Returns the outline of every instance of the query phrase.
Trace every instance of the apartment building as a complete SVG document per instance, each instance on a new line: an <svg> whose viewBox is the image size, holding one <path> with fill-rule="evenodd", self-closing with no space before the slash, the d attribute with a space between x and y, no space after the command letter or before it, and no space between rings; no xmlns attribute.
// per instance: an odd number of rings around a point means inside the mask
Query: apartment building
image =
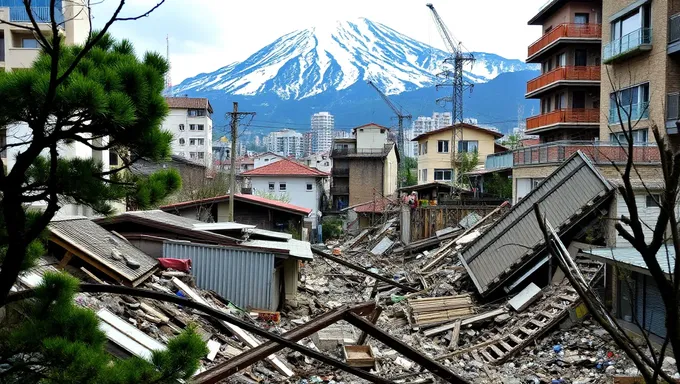
<svg viewBox="0 0 680 384"><path fill-rule="evenodd" d="M389 134L389 128L372 123L352 129L353 138L338 138L333 141L333 148L331 152L332 164L331 174L332 178L331 192L332 198L332 210L339 210L346 207L371 201L392 195L397 191L398 164L400 160L400 155L395 144L388 140Z"/></svg>
<svg viewBox="0 0 680 384"><path fill-rule="evenodd" d="M418 144L418 184L425 184L433 181L446 182L451 182L456 179L451 166L451 139L453 125L424 133L414 138L413 141ZM495 140L503 137L501 133L465 123L460 123L456 125L462 129L464 140L457 142L456 153L478 153L479 164L484 164L488 155L496 153L497 146Z"/></svg>
<svg viewBox="0 0 680 384"><path fill-rule="evenodd" d="M167 97L166 100L170 109L170 112L162 124L162 128L171 132L174 137L172 144L172 148L173 154L187 158L195 162L208 166L212 164L213 152L213 147L212 132L213 124L211 116L213 112L212 106L207 98L171 97Z"/></svg>
<svg viewBox="0 0 680 384"><path fill-rule="evenodd" d="M425 133L452 125L452 116L450 112L434 112L432 117L424 116L418 116L412 123L411 129L407 130L405 134L407 141L404 146L405 156L410 157L418 157L418 142L411 142L414 138Z"/></svg>
<svg viewBox="0 0 680 384"><path fill-rule="evenodd" d="M263 141L267 150L276 153L285 157L289 157L302 158L304 150L304 140L302 134L293 130L287 129L283 129L283 130L272 132L265 136Z"/></svg>
<svg viewBox="0 0 680 384"><path fill-rule="evenodd" d="M334 122L334 116L328 112L319 112L311 116L311 130L313 134L312 141L312 153L327 152L331 147L333 138Z"/></svg>

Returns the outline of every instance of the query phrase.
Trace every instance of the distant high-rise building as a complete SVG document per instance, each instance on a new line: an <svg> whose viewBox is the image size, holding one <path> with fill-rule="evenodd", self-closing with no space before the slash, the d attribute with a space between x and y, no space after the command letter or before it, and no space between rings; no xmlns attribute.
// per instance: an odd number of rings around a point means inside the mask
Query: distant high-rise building
<svg viewBox="0 0 680 384"><path fill-rule="evenodd" d="M328 112L319 112L311 116L311 129L313 133L312 152L314 153L325 152L330 150L332 144L334 125L334 116Z"/></svg>
<svg viewBox="0 0 680 384"><path fill-rule="evenodd" d="M255 146L259 146L258 147L261 145L261 141L259 136L255 136L254 141Z"/></svg>
<svg viewBox="0 0 680 384"><path fill-rule="evenodd" d="M313 152L313 136L314 136L312 131L307 132L303 133L303 157L307 157L311 155Z"/></svg>
<svg viewBox="0 0 680 384"><path fill-rule="evenodd" d="M295 131L288 129L284 129L279 131L269 133L263 140L267 150L286 157L292 156L296 158L300 158L303 157L303 135Z"/></svg>
<svg viewBox="0 0 680 384"><path fill-rule="evenodd" d="M433 123L432 130L434 130L446 127L452 125L452 114L449 112L445 112L441 113L435 112L432 116Z"/></svg>
<svg viewBox="0 0 680 384"><path fill-rule="evenodd" d="M450 112L442 112L444 113L434 112L432 117L420 116L413 120L411 129L406 131L406 135L408 142L405 146L405 155L408 157L418 157L418 143L409 141L422 134L449 126L452 124L452 116Z"/></svg>

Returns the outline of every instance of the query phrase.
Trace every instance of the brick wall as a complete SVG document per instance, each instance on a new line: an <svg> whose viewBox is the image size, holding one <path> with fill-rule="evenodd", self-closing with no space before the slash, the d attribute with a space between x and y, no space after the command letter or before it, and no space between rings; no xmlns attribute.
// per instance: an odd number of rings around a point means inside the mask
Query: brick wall
<svg viewBox="0 0 680 384"><path fill-rule="evenodd" d="M383 159L377 158L359 158L350 160L350 170L349 185L350 191L349 202L350 206L353 205L370 201L374 199L374 197L381 198L383 191L383 172L384 168Z"/></svg>

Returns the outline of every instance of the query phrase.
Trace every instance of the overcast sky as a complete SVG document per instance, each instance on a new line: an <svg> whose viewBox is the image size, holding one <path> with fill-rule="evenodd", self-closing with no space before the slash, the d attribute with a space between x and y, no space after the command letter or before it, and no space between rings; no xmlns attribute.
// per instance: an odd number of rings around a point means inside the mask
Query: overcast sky
<svg viewBox="0 0 680 384"><path fill-rule="evenodd" d="M528 26L527 22L547 0L333 0L253 0L247 1L225 0L167 0L160 8L147 17L138 21L119 22L110 29L116 38L127 38L132 40L138 52L150 50L166 53L166 35L169 35L173 84L202 72L210 72L235 61L241 61L286 33L337 20L349 20L362 17L384 24L406 35L439 48L445 48L433 23L430 11L424 6L428 2L433 2L441 17L458 40L462 41L468 50L495 53L507 58L525 60L528 45L540 36L540 27ZM100 27L110 16L118 0L104 0L101 4L94 5L92 14L95 27ZM131 16L144 13L156 4L158 0L131 0L125 6L122 16Z"/></svg>

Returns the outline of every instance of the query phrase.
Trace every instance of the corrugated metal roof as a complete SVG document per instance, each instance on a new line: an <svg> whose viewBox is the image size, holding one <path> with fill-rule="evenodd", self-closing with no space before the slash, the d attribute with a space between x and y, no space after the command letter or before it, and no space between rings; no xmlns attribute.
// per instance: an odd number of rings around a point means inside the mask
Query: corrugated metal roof
<svg viewBox="0 0 680 384"><path fill-rule="evenodd" d="M282 232L278 232L267 230L252 227L254 228L245 231L251 234L274 239L288 240L292 239L292 234Z"/></svg>
<svg viewBox="0 0 680 384"><path fill-rule="evenodd" d="M251 247L273 249L289 251L290 256L302 259L311 260L313 259L313 254L311 250L311 246L309 242L301 241L293 239L289 239L287 242L263 240L252 240L242 243L242 245Z"/></svg>
<svg viewBox="0 0 680 384"><path fill-rule="evenodd" d="M244 224L233 222L219 222L215 223L197 223L192 227L196 230L208 231L219 230L240 230L253 229L257 227L253 225Z"/></svg>
<svg viewBox="0 0 680 384"><path fill-rule="evenodd" d="M146 211L130 211L122 213L120 216L124 216L126 215L138 217L153 221L162 222L166 224L191 230L195 230L194 225L204 223L198 220L184 217L165 212L161 210L150 210Z"/></svg>
<svg viewBox="0 0 680 384"><path fill-rule="evenodd" d="M584 250L582 252L588 255L594 256L599 260L611 263L622 264L647 270L648 268L639 251L632 247L626 247L624 248L603 248ZM663 272L669 274L674 270L676 258L674 247L670 244L667 248L662 246L657 253L656 258Z"/></svg>
<svg viewBox="0 0 680 384"><path fill-rule="evenodd" d="M600 202L605 195L612 190L612 186L604 179L583 154L579 151L566 161L506 214L474 241L469 244L461 253L461 260L480 293L484 295L496 288L521 267L537 255L543 241L543 237L533 212L533 205L537 203L547 218L558 230L577 219L580 214L585 213L594 201Z"/></svg>
<svg viewBox="0 0 680 384"><path fill-rule="evenodd" d="M196 279L196 283L200 288L214 290L222 296L240 306L248 306L267 309L279 303L273 303L272 284L275 257L274 253L251 250L245 247L230 247L170 241L165 241L163 247L163 254L165 258L192 259L192 274Z"/></svg>
<svg viewBox="0 0 680 384"><path fill-rule="evenodd" d="M157 265L157 261L132 245L125 240L111 233L88 219L74 219L50 222L48 228L52 235L60 239L92 259L119 275L125 280L133 283L138 279L144 276Z"/></svg>

